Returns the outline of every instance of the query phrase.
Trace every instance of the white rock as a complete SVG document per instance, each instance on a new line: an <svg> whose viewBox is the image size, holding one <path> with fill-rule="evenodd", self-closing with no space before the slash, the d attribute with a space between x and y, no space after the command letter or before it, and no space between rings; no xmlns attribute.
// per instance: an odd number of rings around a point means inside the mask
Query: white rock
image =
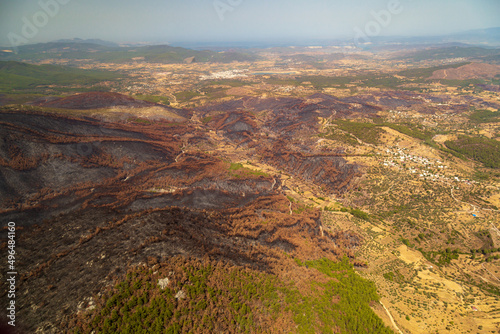
<svg viewBox="0 0 500 334"><path fill-rule="evenodd" d="M183 290L179 290L175 296L175 298L179 300L187 298L186 297L186 295L184 291Z"/></svg>
<svg viewBox="0 0 500 334"><path fill-rule="evenodd" d="M158 281L158 285L161 289L165 289L168 285L170 281L170 279L169 278L165 278L163 279L159 279Z"/></svg>

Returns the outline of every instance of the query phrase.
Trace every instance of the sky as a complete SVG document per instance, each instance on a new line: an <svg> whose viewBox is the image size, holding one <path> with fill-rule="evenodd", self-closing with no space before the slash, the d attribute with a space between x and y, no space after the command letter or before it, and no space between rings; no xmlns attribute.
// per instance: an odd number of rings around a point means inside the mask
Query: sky
<svg viewBox="0 0 500 334"><path fill-rule="evenodd" d="M218 42L312 40L360 37L364 35L375 36L422 36L450 34L467 30L500 27L500 0L141 0L0 0L0 45L29 44L69 38L96 38L121 43L151 42L155 43Z"/></svg>

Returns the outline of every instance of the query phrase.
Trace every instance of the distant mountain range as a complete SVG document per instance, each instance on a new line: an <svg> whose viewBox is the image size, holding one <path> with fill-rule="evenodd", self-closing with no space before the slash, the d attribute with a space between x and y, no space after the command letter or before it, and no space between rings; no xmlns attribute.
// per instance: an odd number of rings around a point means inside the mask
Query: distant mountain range
<svg viewBox="0 0 500 334"><path fill-rule="evenodd" d="M214 44L181 44L193 48L177 47L169 45L133 45L121 46L115 43L98 39L63 39L52 42L20 46L16 53L8 49L0 50L0 61L22 61L37 62L45 60L62 58L75 61L88 60L103 62L123 63L132 62L173 63L193 62L210 62L229 63L235 61L239 62L259 60L258 52L264 50L264 45L257 46L255 42L250 43L240 42L236 43L231 47L231 43L224 43L218 47ZM482 60L499 62L500 36L500 28L490 28L469 31L445 36L410 37L398 36L382 36L370 38L369 43L359 44L358 47L371 51L424 50L424 54L417 56L415 60L430 59L435 52L426 52L430 49L447 49L443 52L438 52L440 57L489 57ZM346 39L325 41L297 41L292 45L297 47L310 45L325 46L347 46L352 45L352 40ZM281 42L273 46L271 42L267 47L290 49Z"/></svg>
<svg viewBox="0 0 500 334"><path fill-rule="evenodd" d="M72 39L62 39L54 41L56 43L75 43L90 44L94 44L109 47L116 47L120 46L116 43L99 39L86 39L74 38Z"/></svg>
<svg viewBox="0 0 500 334"><path fill-rule="evenodd" d="M483 29L473 30L458 34L451 35L450 38L455 38L459 42L476 45L476 44L481 45L488 45L500 46L500 27L495 28Z"/></svg>
<svg viewBox="0 0 500 334"><path fill-rule="evenodd" d="M244 52L226 51L228 52L219 52L204 50L201 51L165 45L143 46L132 46L121 47L114 43L93 39L89 40L76 39L62 40L52 42L19 46L16 54L10 50L0 50L0 61L40 61L48 59L55 59L62 58L72 60L81 60L83 59L104 62L123 63L135 61L142 61L160 63L181 63L188 60L191 62L212 62L229 63L235 61L254 61L259 59L258 56Z"/></svg>
<svg viewBox="0 0 500 334"><path fill-rule="evenodd" d="M390 44L407 45L429 45L446 43L456 45L461 45L491 47L500 47L500 27L494 28L471 30L453 34L433 36L385 36L371 37L369 45L377 46ZM319 39L286 39L267 41L237 41L215 42L179 42L175 44L186 48L210 50L226 50L231 48L250 49L256 48L261 49L267 48L288 47L293 46L297 47L318 46L352 46L354 36L354 32L352 36L347 36L343 38Z"/></svg>
<svg viewBox="0 0 500 334"><path fill-rule="evenodd" d="M370 39L370 43L363 44L362 46L371 45L375 46L388 45L406 45L410 46L421 45L434 45L447 44L450 46L470 46L493 47L500 47L500 27L498 28L494 28L474 30L448 35L412 37L398 36L386 36L374 37Z"/></svg>

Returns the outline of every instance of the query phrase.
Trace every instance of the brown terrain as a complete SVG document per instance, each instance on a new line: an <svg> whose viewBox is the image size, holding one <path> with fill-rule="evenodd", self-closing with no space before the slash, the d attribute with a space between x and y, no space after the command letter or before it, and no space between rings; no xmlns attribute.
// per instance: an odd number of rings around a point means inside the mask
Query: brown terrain
<svg viewBox="0 0 500 334"><path fill-rule="evenodd" d="M252 114L239 111L218 115L206 127L158 121L151 123L134 120L127 122L103 122L91 117L80 117L10 109L1 111L0 180L1 215L4 219L18 222L20 247L17 256L17 266L22 274L19 287L18 316L24 320L20 328L29 332L39 330L57 332L80 301L92 296L106 286L107 279L120 276L124 267L185 254L199 258L206 257L266 271L279 271L285 253L305 259L319 256L337 259L346 253L357 265L365 265L354 259L354 250L361 245L362 237L350 231L331 233L323 229L319 211L290 202L284 195L280 178L242 168L234 168L222 157L201 152L197 147L212 147L216 145L209 134L211 128L223 132L225 137L236 145L250 144L262 131ZM304 154L276 139L264 139L265 146L250 148L249 154L262 151L264 161L295 173L299 179L317 181L331 192L344 193L360 173L356 165L347 163L342 156L332 153ZM83 96L91 99L101 107L112 101L119 103L136 103L131 100L99 93ZM68 106L77 107L82 95L43 103L52 107ZM304 126L314 126L316 114L297 116L304 107L299 103L294 117L303 117ZM283 153L272 155L266 149L266 145ZM283 115L284 129L293 123ZM317 168L320 161L325 163L326 168ZM301 211L292 215L289 210Z"/></svg>
<svg viewBox="0 0 500 334"><path fill-rule="evenodd" d="M89 92L60 98L49 97L39 99L31 103L31 105L44 107L45 108L53 108L67 110L84 110L107 109L115 108L116 109L123 109L125 110L129 108L135 109L144 108L151 108L156 107L168 111L177 116L177 121L181 118L187 117L188 118L192 116L192 113L186 110L172 108L164 105L136 99L129 96L117 93L105 92Z"/></svg>
<svg viewBox="0 0 500 334"><path fill-rule="evenodd" d="M463 201L456 200L447 182L430 184L409 170L410 162L389 167L385 160L398 161L394 154L399 151L443 161L449 179L474 171L472 163L438 151L441 141L432 148L423 144L422 133L412 128L404 133L381 125L372 144L360 132L354 143L342 141L347 130L339 131L340 121L364 122L370 126L389 119L402 124L425 124L433 139L436 125L448 130L466 123L470 107L496 109L500 104L495 100L471 95L435 94L390 89L335 96L323 92L298 96L250 97L216 100L191 108L180 109L138 100L122 94L96 92L38 100L25 107L3 107L0 113L0 214L5 220L18 222L18 248L17 263L20 278L17 303L21 331L57 333L75 325L75 309L80 311L83 301L99 296L131 268L144 265L154 267L177 257L217 262L296 280L301 287L306 286L312 274L297 266L293 259L311 260L326 258L336 261L346 255L362 276L374 280L383 294L382 304L372 304L372 308L388 325L408 333L425 333L429 328L419 326L428 319L411 303L426 303L427 293L436 291L455 303L468 330L483 325L490 330L496 328L494 322L465 312L480 300L468 302L454 274L464 274L454 266L431 269L436 265L421 254L444 250L452 242L464 255L472 249L489 249L489 240L480 233L484 224L476 222L470 231L470 203L493 222L496 214L478 209L484 203L467 199L473 188L459 183L456 193ZM478 76L494 70L477 63L437 73L432 76ZM447 329L454 316L446 303L435 300L444 316L432 318L432 329ZM494 285L494 275L468 261L467 275ZM423 283L423 297L413 289L412 282ZM322 136L332 131L340 136L326 139ZM292 321L281 327L293 332ZM468 237L459 240L455 228ZM485 297L493 310L496 303ZM454 137L442 135L442 142ZM367 211L352 211L355 206ZM466 254L459 261L467 262Z"/></svg>
<svg viewBox="0 0 500 334"><path fill-rule="evenodd" d="M381 334L500 333L500 195L499 50L450 46L374 45L361 49L346 47L281 47L220 52L184 50L167 46L133 47L129 57L92 44L79 58L80 45L59 46L53 43L21 47L19 55L0 53L0 57L14 61L0 62L0 247L3 255L10 249L7 222L15 222L16 333L140 333L377 333ZM7 288L0 292L0 334L6 321ZM0 278L5 286L10 264L5 256L0 263Z"/></svg>
<svg viewBox="0 0 500 334"><path fill-rule="evenodd" d="M495 65L484 63L472 63L456 68L444 69L435 71L429 79L436 79L457 80L480 79L491 79L500 74L500 65Z"/></svg>
<svg viewBox="0 0 500 334"><path fill-rule="evenodd" d="M83 93L67 97L59 98L48 98L32 103L35 105L47 107L69 109L93 109L106 108L118 106L129 107L133 108L151 106L156 104L145 101L140 101L128 96L117 93L101 92L90 92L88 93Z"/></svg>

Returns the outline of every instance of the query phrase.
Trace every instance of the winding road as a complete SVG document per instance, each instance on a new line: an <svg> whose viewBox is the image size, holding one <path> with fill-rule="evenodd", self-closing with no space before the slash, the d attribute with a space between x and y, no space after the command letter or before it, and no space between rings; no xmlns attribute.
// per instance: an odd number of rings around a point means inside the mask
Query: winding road
<svg viewBox="0 0 500 334"><path fill-rule="evenodd" d="M465 204L470 205L472 209L472 211L465 211L468 213L473 213L477 211L479 211L476 206L470 203L464 202L459 200L455 197L453 192L454 188L452 186L451 191L451 195L454 200L458 203L462 203Z"/></svg>
<svg viewBox="0 0 500 334"><path fill-rule="evenodd" d="M404 334L403 333L399 328L395 322L395 321L390 312L382 302L383 301L379 301L379 302L385 310L389 317L393 326L395 327L400 334Z"/></svg>
<svg viewBox="0 0 500 334"><path fill-rule="evenodd" d="M476 206L470 203L464 202L457 199L454 195L453 190L454 189L452 186L451 191L451 195L452 197L456 202L466 204L471 206L472 207L472 211L465 211L468 213L473 213L477 211L478 212L482 210L484 211L499 212L500 212L500 210L488 209L483 208L479 208Z"/></svg>

